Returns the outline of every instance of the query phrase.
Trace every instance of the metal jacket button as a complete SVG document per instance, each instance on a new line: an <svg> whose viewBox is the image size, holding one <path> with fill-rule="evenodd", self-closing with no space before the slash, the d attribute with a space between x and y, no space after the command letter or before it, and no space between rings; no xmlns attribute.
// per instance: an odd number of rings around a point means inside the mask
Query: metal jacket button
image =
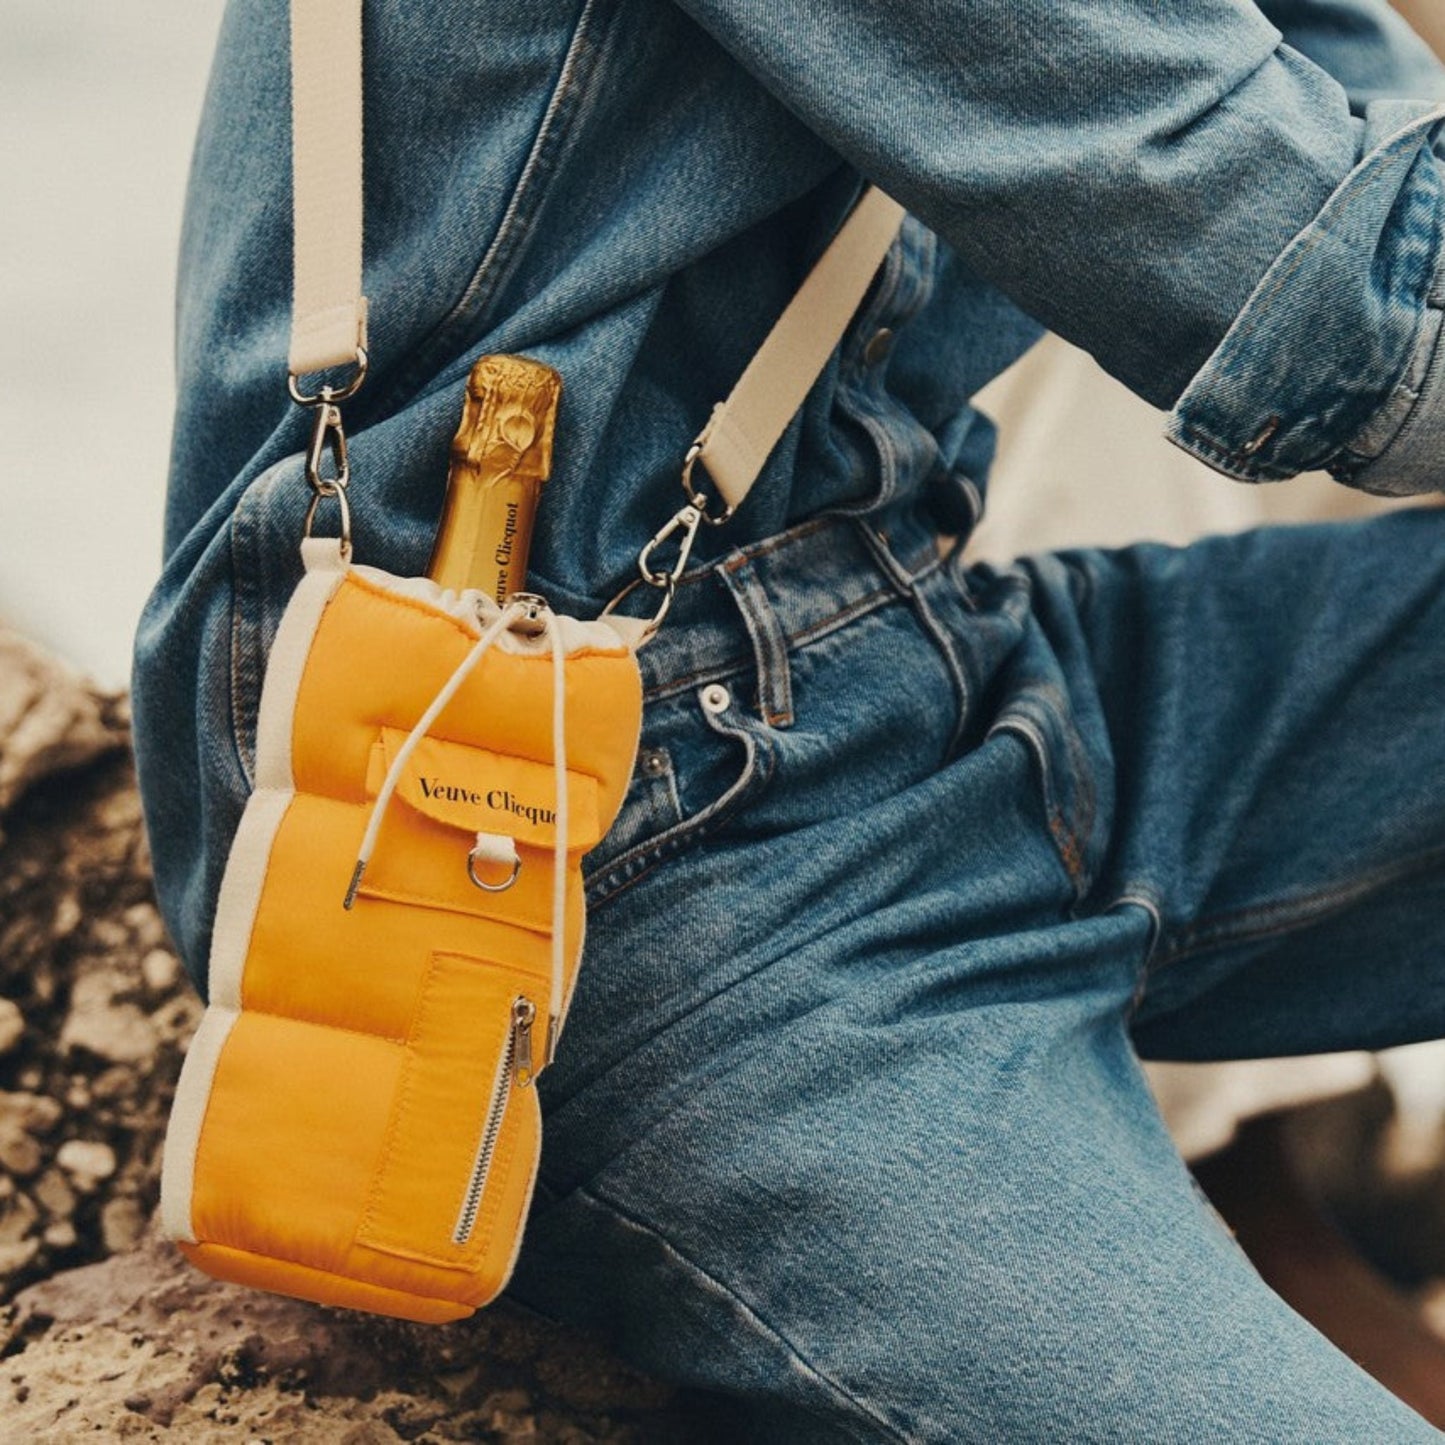
<svg viewBox="0 0 1445 1445"><path fill-rule="evenodd" d="M890 328L884 327L876 331L866 344L863 353L863 361L870 366L876 366L887 358L891 350L894 334Z"/></svg>

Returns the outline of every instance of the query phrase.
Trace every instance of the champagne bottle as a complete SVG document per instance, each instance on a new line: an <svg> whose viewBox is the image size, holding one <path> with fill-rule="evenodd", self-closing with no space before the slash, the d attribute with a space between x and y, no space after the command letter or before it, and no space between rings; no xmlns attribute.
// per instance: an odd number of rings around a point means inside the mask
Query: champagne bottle
<svg viewBox="0 0 1445 1445"><path fill-rule="evenodd" d="M550 473L556 417L562 382L556 370L522 356L492 355L479 358L469 373L460 426L452 442L446 497L427 575L445 587L457 590L471 587L483 590L500 603L512 592L524 591L535 512L541 490Z"/></svg>

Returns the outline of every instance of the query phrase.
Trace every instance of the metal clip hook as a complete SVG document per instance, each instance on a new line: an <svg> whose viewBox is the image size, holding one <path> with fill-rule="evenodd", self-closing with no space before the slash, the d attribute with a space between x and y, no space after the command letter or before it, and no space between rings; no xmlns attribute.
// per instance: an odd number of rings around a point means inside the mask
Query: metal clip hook
<svg viewBox="0 0 1445 1445"><path fill-rule="evenodd" d="M657 629L671 607L678 581L684 572L699 531L706 518L704 513L691 504L680 509L645 545L638 557L639 577L627 584L603 609L601 617L609 616L622 601L640 586L646 585L663 590L664 595L657 611L647 624L643 637L650 637ZM683 533L677 556L670 567L664 571L654 570L651 564L652 553L679 532Z"/></svg>
<svg viewBox="0 0 1445 1445"><path fill-rule="evenodd" d="M306 477L314 492L320 495L331 495L347 486L350 480L348 448L339 406L330 401L316 403L316 419L306 459ZM335 474L328 476L322 473L323 458L329 449Z"/></svg>
<svg viewBox="0 0 1445 1445"><path fill-rule="evenodd" d="M644 546L638 557L638 566L643 580L652 586L671 590L684 571L704 517L703 511L690 504L680 509ZM664 572L654 571L650 565L653 552L680 530L684 534L678 548L678 555L672 567Z"/></svg>

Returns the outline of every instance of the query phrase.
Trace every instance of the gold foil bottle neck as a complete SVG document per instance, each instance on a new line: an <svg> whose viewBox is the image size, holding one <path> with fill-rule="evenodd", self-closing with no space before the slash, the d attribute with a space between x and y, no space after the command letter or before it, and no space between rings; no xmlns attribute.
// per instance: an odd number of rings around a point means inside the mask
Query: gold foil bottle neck
<svg viewBox="0 0 1445 1445"><path fill-rule="evenodd" d="M562 380L556 370L524 357L492 355L479 358L469 373L460 425L452 443L446 497L428 575L447 589L479 588L499 602L512 592L526 590L526 574L537 502L550 470Z"/></svg>

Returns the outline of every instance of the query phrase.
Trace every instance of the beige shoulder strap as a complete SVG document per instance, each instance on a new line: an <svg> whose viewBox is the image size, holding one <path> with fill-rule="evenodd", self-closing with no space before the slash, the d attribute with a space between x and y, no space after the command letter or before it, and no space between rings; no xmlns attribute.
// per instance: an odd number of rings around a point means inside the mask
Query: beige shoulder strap
<svg viewBox="0 0 1445 1445"><path fill-rule="evenodd" d="M355 362L366 343L366 303L362 291L362 47L361 0L291 0L291 49L294 229L292 326L288 362L293 377Z"/></svg>
<svg viewBox="0 0 1445 1445"><path fill-rule="evenodd" d="M899 229L904 213L899 205L876 187L868 188L774 326L726 400L717 405L697 441L698 455L728 507L737 508L747 495L771 453L835 349Z"/></svg>
<svg viewBox="0 0 1445 1445"><path fill-rule="evenodd" d="M361 0L291 0L294 221L294 300L289 365L293 376L354 362L365 345L366 303L362 290ZM740 505L835 349L902 223L903 208L876 188L868 188L724 402L718 404L697 440L695 451L730 509Z"/></svg>

